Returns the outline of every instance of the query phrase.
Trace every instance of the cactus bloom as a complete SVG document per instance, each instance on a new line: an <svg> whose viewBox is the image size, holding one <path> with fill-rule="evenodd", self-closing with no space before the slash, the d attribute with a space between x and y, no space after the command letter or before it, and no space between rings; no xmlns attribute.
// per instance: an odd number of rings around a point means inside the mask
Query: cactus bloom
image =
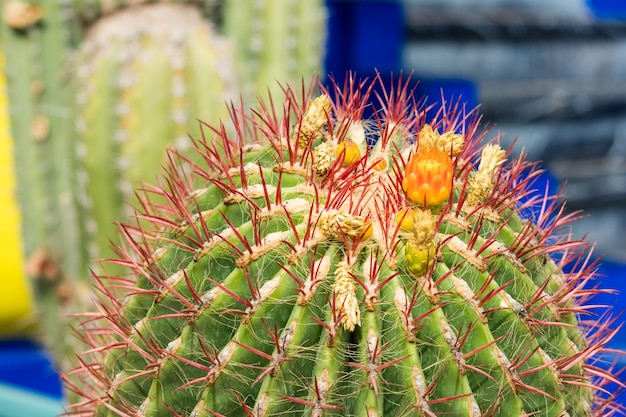
<svg viewBox="0 0 626 417"><path fill-rule="evenodd" d="M453 166L451 158L444 152L436 149L430 149L425 151L419 151L414 154L407 164L406 169L405 176L402 182L402 187L409 199L416 203L422 207L437 207L449 199L452 190L453 174Z"/></svg>

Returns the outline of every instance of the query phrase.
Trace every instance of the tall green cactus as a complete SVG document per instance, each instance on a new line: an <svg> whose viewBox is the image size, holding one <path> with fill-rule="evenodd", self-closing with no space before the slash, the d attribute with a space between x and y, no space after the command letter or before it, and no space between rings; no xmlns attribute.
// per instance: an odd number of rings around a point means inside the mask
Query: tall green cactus
<svg viewBox="0 0 626 417"><path fill-rule="evenodd" d="M87 29L81 27L77 12L65 2L50 0L34 5L20 1L4 1L3 46L8 59L7 71L12 132L15 139L19 202L22 210L28 273L31 277L40 312L42 333L58 362L65 367L71 346L57 334L70 332L66 319L67 314L89 304L89 258L111 256L109 240L112 236L112 222L123 217L124 201L138 181L154 179L165 160L165 148L198 129L194 114L214 115L216 121L227 112L215 114L212 109L224 109L223 102L237 96L232 66L232 54L195 6L167 4L138 5L102 18ZM133 137L132 141L120 142L124 134Z"/></svg>
<svg viewBox="0 0 626 417"><path fill-rule="evenodd" d="M138 181L153 179L161 163L165 146L174 142L185 145L187 133L196 134L200 115L209 123L224 116L224 101L238 98L237 84L250 94L276 85L274 77L294 81L320 71L325 30L322 1L292 2L240 1L202 2L206 10L218 6L222 8L223 34L234 46L234 57L225 42L201 19L200 10L189 0L165 2L123 0L110 2L84 1L74 4L75 12L82 17L93 15L100 16L87 32L78 54L76 75L78 96L79 157L85 169L78 179L85 191L80 197L83 206L93 215L83 220L91 257L112 255L109 241L115 220L124 218L121 213ZM163 84L171 85L171 89L158 88ZM131 138L129 142L121 143L126 137Z"/></svg>
<svg viewBox="0 0 626 417"><path fill-rule="evenodd" d="M80 22L84 24L89 24L106 15L126 8L140 5L153 4L188 4L200 6L206 15L214 13L217 0L66 0L69 6Z"/></svg>
<svg viewBox="0 0 626 417"><path fill-rule="evenodd" d="M112 256L109 240L113 235L115 219L127 218L130 213L124 203L132 200L133 189L142 181L154 181L165 161L166 146L189 146L188 132L198 132L197 116L204 114L213 123L228 113L224 102L236 99L237 92L231 53L226 43L203 18L199 10L191 5L150 4L125 9L101 19L88 31L76 57L75 77L77 96L76 116L78 133L77 152L82 169L78 173L83 192L80 197L86 216L81 223L87 229L85 241L92 245L91 256Z"/></svg>
<svg viewBox="0 0 626 417"><path fill-rule="evenodd" d="M595 293L584 286L595 277L595 265L588 261L588 245L559 232L571 220L550 197L536 196L526 202L535 173L523 178L522 173L536 166L521 159L509 160L496 141L482 145L487 133L478 125L479 117L460 106L446 106L430 121L402 82L382 93L374 120L361 119L372 88L353 80L313 98L314 88L302 98L290 88L278 114L267 104L253 118L241 112L233 114L234 134L218 126L204 129L204 138L198 141L201 163L178 155L183 165L169 167L167 180L144 196L142 224L122 226L126 252L111 263L126 268L119 276L99 276L96 284L100 294L98 313L87 313L80 334L91 349L80 355L81 365L70 374L83 382L73 388L84 398L68 410L82 416L429 416L605 416L619 410L603 387L615 378L589 361L600 360L614 332L606 318L593 322L583 301ZM532 203L543 208L529 220L524 220ZM217 150L216 139L226 151L225 157Z"/></svg>
<svg viewBox="0 0 626 417"><path fill-rule="evenodd" d="M326 36L326 14L323 0L223 0L221 4L223 8L223 31L226 37L234 43L237 57L238 68L243 90L249 101L258 96L266 99L268 93L277 95L280 91L276 80L296 82L302 79L309 79L312 75L320 73L323 61Z"/></svg>

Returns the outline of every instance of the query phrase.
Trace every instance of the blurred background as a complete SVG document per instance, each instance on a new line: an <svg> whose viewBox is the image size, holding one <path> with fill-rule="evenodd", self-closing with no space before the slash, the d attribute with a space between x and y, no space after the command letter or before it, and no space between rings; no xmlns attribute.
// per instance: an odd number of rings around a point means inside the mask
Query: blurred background
<svg viewBox="0 0 626 417"><path fill-rule="evenodd" d="M414 71L413 79L420 80L418 91L437 101L442 93L447 97L460 97L470 105L480 105L485 122L502 132L505 147L515 142L515 152L525 151L531 160L541 160L551 176L554 188L563 183L569 211L582 210L588 216L575 224L575 235L597 242L597 251L618 262L626 262L626 115L626 3L619 0L457 0L343 1L330 0L330 38L327 61L327 71L341 74L346 68L369 74L374 67L384 72ZM351 16L349 25L344 24L346 16Z"/></svg>
<svg viewBox="0 0 626 417"><path fill-rule="evenodd" d="M608 288L620 288L626 275L626 106L626 2L619 0L418 0L386 1L326 0L328 29L324 72L341 78L349 69L361 76L373 76L376 69L383 74L413 73L413 80L418 81L417 92L429 96L429 101L460 99L472 107L480 105L486 123L502 132L504 146L514 144L515 153L526 152L531 160L541 160L546 172L542 181L554 193L562 187L571 212L581 210L586 216L572 226L575 235L597 243L595 254L606 254L600 272L605 275L601 286ZM29 340L10 340L0 344L0 380L15 386L26 386L52 401L48 410L53 409L61 394L60 386L45 353ZM601 300L619 306L626 305L626 295ZM626 347L626 337L622 335L614 343L615 347Z"/></svg>

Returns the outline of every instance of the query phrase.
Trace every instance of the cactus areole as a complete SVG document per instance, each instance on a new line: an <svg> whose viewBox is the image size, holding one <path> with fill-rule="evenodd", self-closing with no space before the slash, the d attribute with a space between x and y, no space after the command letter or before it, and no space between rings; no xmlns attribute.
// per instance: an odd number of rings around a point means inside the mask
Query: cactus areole
<svg viewBox="0 0 626 417"><path fill-rule="evenodd" d="M459 103L446 103L428 120L426 106L414 99L406 81L399 81L375 96L372 91L380 81L362 82L349 76L343 86L286 88L282 107L268 104L251 113L232 108L230 125L207 126L195 145L203 161L172 152L166 181L143 189L137 224L120 227L125 239L113 263L127 267L124 275L95 277L100 296L98 312L86 314L78 335L92 347L78 356L81 365L67 375L68 387L80 393L84 401L69 406L67 414L85 416L548 416L606 416L620 411L605 386L617 379L596 365L612 336L611 320L591 321L585 302L594 293L584 285L596 275L586 242L570 240L563 229L571 220L555 197L531 196L535 165L510 156L479 124L480 118ZM366 105L373 106L373 117L363 120Z"/></svg>

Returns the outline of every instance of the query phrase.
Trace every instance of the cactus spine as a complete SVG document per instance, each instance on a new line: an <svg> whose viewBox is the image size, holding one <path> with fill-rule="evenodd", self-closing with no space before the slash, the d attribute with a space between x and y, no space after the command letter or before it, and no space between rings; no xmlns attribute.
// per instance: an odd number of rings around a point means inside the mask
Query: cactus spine
<svg viewBox="0 0 626 417"><path fill-rule="evenodd" d="M165 186L152 188L142 202L144 224L122 226L126 252L110 262L126 267L123 275L98 277L96 284L101 295L99 313L86 314L81 336L91 349L80 356L82 364L70 374L82 380L81 386L70 386L85 399L69 409L80 416L140 415L145 416L440 416L605 416L620 409L601 388L614 376L595 367L613 333L609 320L594 322L585 318L588 307L580 302L594 293L582 286L594 277L595 265L588 261L588 245L558 233L572 218L562 214L559 203L542 197L540 213L531 221L523 220L532 177L523 179L521 173L534 165L521 159L509 160L496 141L481 147L485 134L476 115L459 106L444 106L433 120L425 121L426 111L413 100L403 82L382 93L375 120L361 120L372 86L352 79L313 98L314 88L302 97L289 88L280 115L268 104L251 117L242 112L233 113L234 134L218 126L205 129L203 137L218 141L199 140L200 163L176 154L172 159L193 165L193 170L170 166ZM569 273L562 270L564 264L575 265Z"/></svg>

